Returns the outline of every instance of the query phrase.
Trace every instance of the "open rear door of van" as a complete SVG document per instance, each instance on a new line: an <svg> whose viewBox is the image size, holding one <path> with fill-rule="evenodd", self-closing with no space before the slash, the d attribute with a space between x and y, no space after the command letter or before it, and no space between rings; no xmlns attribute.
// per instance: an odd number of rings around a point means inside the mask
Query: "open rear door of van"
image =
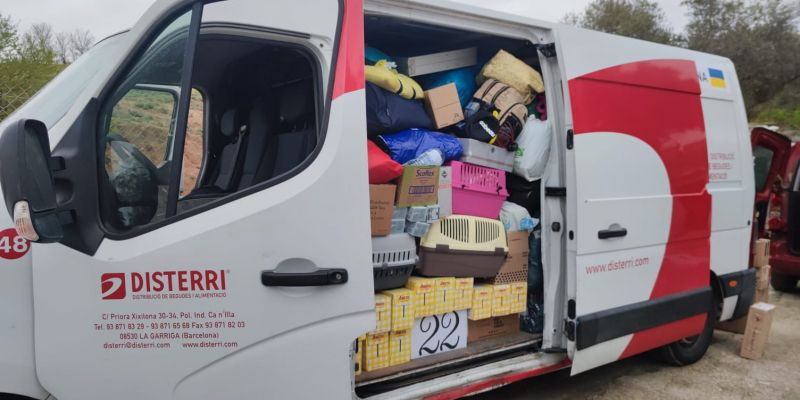
<svg viewBox="0 0 800 400"><path fill-rule="evenodd" d="M769 218L769 203L777 196L782 196L783 192L792 182L783 182L788 160L792 150L792 142L788 137L764 127L756 127L751 132L751 141L753 150L756 194L755 206L758 234L760 235L771 228L766 225ZM779 210L775 218L780 222L781 214ZM775 201L782 203L782 198Z"/></svg>
<svg viewBox="0 0 800 400"><path fill-rule="evenodd" d="M122 234L109 230L98 207L98 178L103 159L95 151L98 108L91 99L79 118L69 114L68 131L52 152L63 160L55 179L71 194L58 200L72 218L60 243L34 245L34 282L36 370L41 383L54 397L68 399L273 399L350 398L352 394L352 342L374 326L374 307L363 86L363 8L361 0L319 0L296 2L158 0L130 32L134 46L119 64L116 75L95 78L109 81L98 97L104 108L104 95L129 72L150 71L132 63L145 64L162 55L184 57L174 63L158 63L176 73L191 71L197 35L246 31L252 37L268 36L271 42L288 43L303 51L315 65L313 76L317 126L316 147L297 165L269 179L177 216L166 219ZM180 51L162 52L158 44L188 37ZM185 124L189 101L178 112L177 125ZM181 93L189 93L189 79L182 79ZM169 180L177 186L180 174Z"/></svg>
<svg viewBox="0 0 800 400"><path fill-rule="evenodd" d="M709 167L698 76L694 61L687 60L684 50L564 26L561 30L559 56L565 70L568 114L567 151L568 257L568 316L565 322L574 374L698 334L703 330L712 294L709 287L710 261L711 197L706 190L709 177Z"/></svg>

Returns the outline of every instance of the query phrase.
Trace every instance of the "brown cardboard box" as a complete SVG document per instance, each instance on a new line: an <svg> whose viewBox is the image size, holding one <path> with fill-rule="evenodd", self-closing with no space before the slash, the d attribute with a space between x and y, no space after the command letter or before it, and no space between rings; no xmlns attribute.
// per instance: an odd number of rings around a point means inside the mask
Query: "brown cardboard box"
<svg viewBox="0 0 800 400"><path fill-rule="evenodd" d="M771 269L770 265L763 265L765 266L756 267L756 290L764 290L769 288L770 276L770 271Z"/></svg>
<svg viewBox="0 0 800 400"><path fill-rule="evenodd" d="M372 236L384 236L389 234L391 230L393 207L396 189L396 185L387 184L382 185L370 185L370 211Z"/></svg>
<svg viewBox="0 0 800 400"><path fill-rule="evenodd" d="M519 331L519 314L512 314L500 317L495 317L479 320L468 320L468 338L467 342L470 343L475 341L514 333Z"/></svg>
<svg viewBox="0 0 800 400"><path fill-rule="evenodd" d="M507 232L507 238L509 251L505 261L494 278L489 279L489 282L495 284L505 284L513 282L527 282L528 276L527 274L528 266L529 246L528 241L529 232L525 231Z"/></svg>
<svg viewBox="0 0 800 400"><path fill-rule="evenodd" d="M769 301L769 289L768 287L764 289L756 289L753 304L761 302L768 303Z"/></svg>
<svg viewBox="0 0 800 400"><path fill-rule="evenodd" d="M397 189L397 196L396 207L422 206L438 204L438 190L439 166L406 166L402 175L399 179L399 183ZM391 229L391 221L389 221L389 229ZM392 217L390 212L389 218Z"/></svg>
<svg viewBox="0 0 800 400"><path fill-rule="evenodd" d="M464 118L463 112L458 94L457 89L453 82L448 84L425 91L425 96L424 101L426 109L433 120L437 129L453 125L463 120Z"/></svg>
<svg viewBox="0 0 800 400"><path fill-rule="evenodd" d="M769 264L769 253L770 241L767 239L759 239L755 241L754 249L753 264L755 267L759 267L764 266Z"/></svg>
<svg viewBox="0 0 800 400"><path fill-rule="evenodd" d="M751 306L747 318L747 325L744 336L740 353L740 356L749 359L758 359L762 357L767 343L768 338L775 306L767 303L758 303Z"/></svg>
<svg viewBox="0 0 800 400"><path fill-rule="evenodd" d="M731 320L717 323L716 329L738 334L744 334L747 322L747 316L735 320Z"/></svg>

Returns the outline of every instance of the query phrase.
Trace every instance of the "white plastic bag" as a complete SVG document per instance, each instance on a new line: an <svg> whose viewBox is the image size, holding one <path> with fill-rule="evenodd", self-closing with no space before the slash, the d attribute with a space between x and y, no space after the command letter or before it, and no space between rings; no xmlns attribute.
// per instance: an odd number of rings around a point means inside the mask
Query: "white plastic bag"
<svg viewBox="0 0 800 400"><path fill-rule="evenodd" d="M541 179L545 170L549 155L551 138L550 125L547 121L542 121L531 115L526 122L521 134L517 141L518 148L515 155L513 167L513 173L530 181Z"/></svg>
<svg viewBox="0 0 800 400"><path fill-rule="evenodd" d="M510 232L515 231L526 231L531 232L538 225L539 220L530 216L530 215L526 208L511 202L505 201L499 214L499 218L504 225L505 229Z"/></svg>

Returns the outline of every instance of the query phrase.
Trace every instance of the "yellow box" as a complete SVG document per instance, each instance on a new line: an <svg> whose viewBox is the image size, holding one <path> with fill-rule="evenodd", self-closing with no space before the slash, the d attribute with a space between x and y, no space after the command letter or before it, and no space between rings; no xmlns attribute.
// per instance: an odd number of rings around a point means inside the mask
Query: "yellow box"
<svg viewBox="0 0 800 400"><path fill-rule="evenodd" d="M453 277L441 277L439 278L434 278L435 292L435 301L434 314L441 314L450 312L454 310L455 278Z"/></svg>
<svg viewBox="0 0 800 400"><path fill-rule="evenodd" d="M390 332L389 337L390 344L389 348L390 354L389 366L393 366L409 362L411 358L411 329L405 329Z"/></svg>
<svg viewBox="0 0 800 400"><path fill-rule="evenodd" d="M512 302L510 286L509 284L493 285L492 306L492 316L503 316L511 313L511 302Z"/></svg>
<svg viewBox="0 0 800 400"><path fill-rule="evenodd" d="M510 282L511 309L511 313L521 313L526 311L527 305L527 293L528 287L527 282Z"/></svg>
<svg viewBox="0 0 800 400"><path fill-rule="evenodd" d="M391 300L389 296L382 294L375 294L376 328L371 332L374 333L387 332L391 330L391 313L392 309Z"/></svg>
<svg viewBox="0 0 800 400"><path fill-rule="evenodd" d="M391 331L399 330L410 329L415 321L413 294L412 290L405 288L399 288L381 292L390 298L392 307L391 312Z"/></svg>
<svg viewBox="0 0 800 400"><path fill-rule="evenodd" d="M434 279L413 276L408 279L405 287L413 291L414 314L416 318L433 315L435 311L435 294Z"/></svg>
<svg viewBox="0 0 800 400"><path fill-rule="evenodd" d="M480 320L492 317L493 285L479 284L478 285L474 285L472 297L472 305L468 313L468 319L473 320Z"/></svg>
<svg viewBox="0 0 800 400"><path fill-rule="evenodd" d="M354 341L354 352L353 356L354 366L354 375L359 376L363 368L364 348L366 337L364 334Z"/></svg>
<svg viewBox="0 0 800 400"><path fill-rule="evenodd" d="M389 342L389 332L383 332L381 333L371 333L367 335L364 348L364 371L373 371L379 369L388 367L390 359Z"/></svg>
<svg viewBox="0 0 800 400"><path fill-rule="evenodd" d="M474 282L474 278L470 277L468 278L455 278L454 306L453 310L464 310L472 307L472 299Z"/></svg>

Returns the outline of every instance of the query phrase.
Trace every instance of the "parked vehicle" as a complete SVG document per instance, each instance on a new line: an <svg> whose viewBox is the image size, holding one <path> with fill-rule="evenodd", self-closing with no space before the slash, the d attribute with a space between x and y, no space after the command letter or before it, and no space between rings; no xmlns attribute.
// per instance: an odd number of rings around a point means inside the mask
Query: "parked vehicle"
<svg viewBox="0 0 800 400"><path fill-rule="evenodd" d="M771 285L777 290L786 292L795 290L800 276L800 213L795 204L800 200L800 182L796 179L800 160L800 151L788 137L767 127L757 127L752 130L752 142L755 167L756 209L758 216L758 228L759 236L769 238L770 244Z"/></svg>
<svg viewBox="0 0 800 400"><path fill-rule="evenodd" d="M535 20L535 15L514 15L441 0L311 0L300 2L158 0L128 32L101 41L0 126L0 181L10 217L0 217L0 321L0 392L42 399L232 399L457 398L567 367L575 374L653 349L674 365L691 364L702 357L710 343L715 321L743 317L753 298L755 277L748 264L754 192L752 156L744 107L734 65L722 57ZM364 41L436 51L474 45L492 55L500 48L525 49L542 70L553 139L540 193L545 331L514 344L481 348L464 357L366 380L354 378L352 341L375 326L368 191L364 75Z"/></svg>

